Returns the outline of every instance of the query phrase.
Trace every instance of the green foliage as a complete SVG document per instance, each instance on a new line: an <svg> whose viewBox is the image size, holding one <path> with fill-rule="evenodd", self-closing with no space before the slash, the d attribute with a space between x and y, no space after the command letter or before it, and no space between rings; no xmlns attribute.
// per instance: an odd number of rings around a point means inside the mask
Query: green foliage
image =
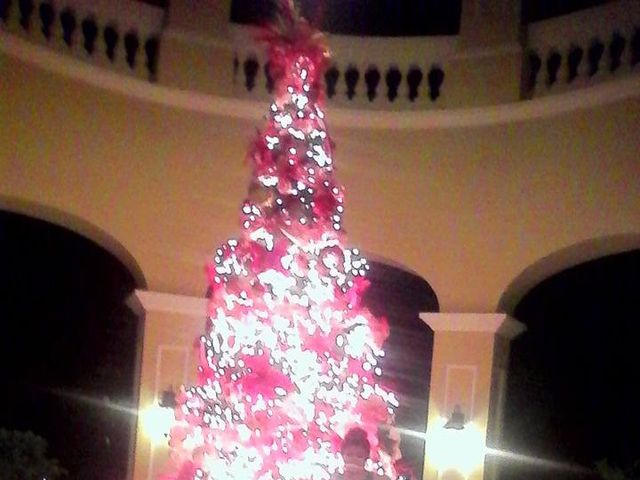
<svg viewBox="0 0 640 480"><path fill-rule="evenodd" d="M61 467L56 459L47 458L47 443L45 439L31 432L23 432L0 429L0 480L57 480L65 477L67 472Z"/></svg>
<svg viewBox="0 0 640 480"><path fill-rule="evenodd" d="M640 460L636 461L634 465L627 468L623 469L618 466L610 464L608 460L604 459L596 463L596 470L599 476L604 480L637 480L640 476Z"/></svg>

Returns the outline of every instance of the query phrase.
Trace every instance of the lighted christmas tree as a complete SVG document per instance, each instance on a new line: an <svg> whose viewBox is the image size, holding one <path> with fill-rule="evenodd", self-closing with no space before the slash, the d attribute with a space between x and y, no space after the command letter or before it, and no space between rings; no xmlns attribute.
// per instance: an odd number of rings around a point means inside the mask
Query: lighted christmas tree
<svg viewBox="0 0 640 480"><path fill-rule="evenodd" d="M366 468L383 478L396 478L393 453L384 448L380 432L392 424L397 396L381 385L383 344L389 332L385 319L374 317L362 303L369 265L357 249L346 248L342 219L344 213L343 188L335 181L331 139L326 131L321 80L329 57L322 36L295 14L290 2L282 2L279 27L266 36L271 72L275 81L275 98L269 109L268 122L249 151L253 172L248 196L242 205L242 235L218 248L209 267L211 294L206 331L200 339L199 385L180 391L170 443L179 468L178 479L243 480L328 480L344 468L340 448L345 435L354 428L365 430L371 449Z"/></svg>

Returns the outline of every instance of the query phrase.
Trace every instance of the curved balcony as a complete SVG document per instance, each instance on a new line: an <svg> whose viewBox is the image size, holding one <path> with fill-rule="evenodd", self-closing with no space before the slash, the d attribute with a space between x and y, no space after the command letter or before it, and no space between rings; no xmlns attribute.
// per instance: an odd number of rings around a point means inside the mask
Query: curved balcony
<svg viewBox="0 0 640 480"><path fill-rule="evenodd" d="M640 55L640 3L633 1L618 1L582 11L530 24L527 30L527 57L524 84L526 95L532 97L552 94L585 87L624 76L639 71Z"/></svg>
<svg viewBox="0 0 640 480"><path fill-rule="evenodd" d="M344 111L374 110L383 112L466 111L470 108L509 106L524 100L577 90L637 75L640 61L640 4L633 0L610 2L563 16L521 25L517 2L501 0L489 9L485 2L462 1L459 33L450 35L398 37L371 37L327 34L334 61L325 75L326 92L331 106ZM218 110L254 111L250 104L269 99L273 85L263 47L253 40L255 31L252 27L229 22L231 2L175 2L167 9L131 0L110 1L62 0L2 0L0 4L1 29L6 40L8 35L61 57L68 57L141 80L147 80L170 89L145 95L154 98L193 94L189 104L218 102ZM120 90L140 93L141 87L128 85ZM389 117L389 122L403 122L396 117ZM637 82L632 82L631 91L637 91ZM487 118L501 112L495 109Z"/></svg>
<svg viewBox="0 0 640 480"><path fill-rule="evenodd" d="M428 39L417 37L354 37L330 34L329 39L332 56L332 64L325 74L326 95L334 105L345 107L388 109L412 109L443 108L452 101L446 95L445 83L447 79L446 70L451 71L456 60L456 36L433 37ZM234 25L230 29L234 55L233 64L233 93L242 98L269 98L273 85L262 45L246 40L254 36L250 27Z"/></svg>
<svg viewBox="0 0 640 480"><path fill-rule="evenodd" d="M23 0L1 0L0 5L0 16L3 28L11 34L30 42L44 46L59 54L72 56L82 61L87 61L121 73L152 81L156 79L160 37L162 32L164 9L131 0L121 0L116 2L108 0L67 0L45 1Z"/></svg>

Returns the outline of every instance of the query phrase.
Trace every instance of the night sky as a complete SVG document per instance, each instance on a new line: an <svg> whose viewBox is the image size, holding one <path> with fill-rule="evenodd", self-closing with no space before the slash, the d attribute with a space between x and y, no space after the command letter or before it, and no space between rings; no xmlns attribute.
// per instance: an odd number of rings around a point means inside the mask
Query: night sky
<svg viewBox="0 0 640 480"><path fill-rule="evenodd" d="M320 24L323 31L337 34L371 36L403 36L454 35L459 32L462 0L296 0L304 16L310 20L317 19L320 5ZM567 14L579 10L605 3L612 0L521 0L521 22L525 24ZM275 0L232 0L231 20L238 23L264 24L274 10Z"/></svg>
<svg viewBox="0 0 640 480"><path fill-rule="evenodd" d="M320 11L322 30L336 34L359 35L399 36L436 35L456 34L459 30L461 0L347 0L298 0L298 4L303 15L310 20L316 19ZM264 24L273 10L274 0L234 0L232 4L231 17L233 22Z"/></svg>

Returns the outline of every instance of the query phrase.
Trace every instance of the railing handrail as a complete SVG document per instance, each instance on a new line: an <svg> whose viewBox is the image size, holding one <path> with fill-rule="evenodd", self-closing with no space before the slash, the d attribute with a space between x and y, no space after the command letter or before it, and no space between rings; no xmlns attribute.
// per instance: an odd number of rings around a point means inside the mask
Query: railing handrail
<svg viewBox="0 0 640 480"><path fill-rule="evenodd" d="M370 111L329 105L333 126L361 129L399 129L422 130L485 126L543 118L580 109L587 109L640 96L640 74L621 78L613 82L601 83L592 88L570 91L554 97L550 96L498 105L447 110L379 111L373 116ZM34 44L0 29L0 49L3 53L54 73L79 80L90 85L148 102L202 113L254 120L259 120L264 114L266 106L254 100L223 97L154 84L132 77L125 76Z"/></svg>
<svg viewBox="0 0 640 480"><path fill-rule="evenodd" d="M131 0L27 0L22 2L12 1L4 4L1 27L39 43L45 43L53 49L66 52L77 57L107 65L112 65L115 69L155 80L160 36L164 23L165 11L161 8Z"/></svg>
<svg viewBox="0 0 640 480"><path fill-rule="evenodd" d="M364 109L406 111L455 108L492 103L502 104L519 99L520 61L526 62L522 81L523 99L590 86L613 77L640 71L640 3L635 0L621 0L568 15L534 23L528 26L528 43L498 43L477 48L464 42L464 35L413 37L361 37L327 34L333 56L325 80L328 96L332 104L356 111ZM10 2L13 17L10 22L3 18L9 30L26 39L50 46L58 53L68 53L79 59L155 81L161 38L179 46L177 52L193 47L203 60L209 55L220 62L212 72L224 70L216 80L216 91L207 90L203 83L193 82L188 59L184 65L174 56L168 66L167 76L184 75L178 83L182 89L208 91L213 94L246 100L266 99L273 87L263 46L256 41L257 28L228 22L210 36L205 29L198 33L165 26L165 9L129 0L26 0ZM473 69L489 70L493 67L481 62L493 62L509 76L474 77ZM490 84L495 91L486 90L479 102L471 92Z"/></svg>

